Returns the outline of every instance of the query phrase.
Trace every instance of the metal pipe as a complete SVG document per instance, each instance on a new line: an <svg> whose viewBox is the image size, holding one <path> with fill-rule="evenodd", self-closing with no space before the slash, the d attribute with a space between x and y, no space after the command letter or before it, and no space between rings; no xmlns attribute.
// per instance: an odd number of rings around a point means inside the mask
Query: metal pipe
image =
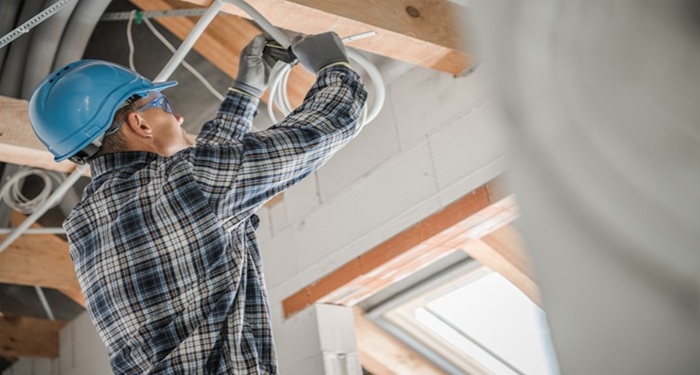
<svg viewBox="0 0 700 375"><path fill-rule="evenodd" d="M15 240L23 233L51 207L61 198L84 173L88 169L88 164L83 165L79 165L66 179L62 184L58 186L54 192L48 197L44 203L40 206L15 229L0 245L0 254Z"/></svg>

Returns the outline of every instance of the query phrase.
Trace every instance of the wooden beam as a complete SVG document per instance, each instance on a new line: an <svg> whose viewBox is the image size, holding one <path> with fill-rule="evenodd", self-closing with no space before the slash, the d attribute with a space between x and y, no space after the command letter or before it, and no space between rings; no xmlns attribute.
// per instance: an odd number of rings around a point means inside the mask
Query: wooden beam
<svg viewBox="0 0 700 375"><path fill-rule="evenodd" d="M519 233L509 224L519 215L514 196L505 196L497 183L492 182L479 188L445 208L354 259L313 283L307 286L283 300L284 314L288 317L314 303L319 302L352 306L359 302L425 267L431 263L452 252L462 250L481 263L502 275L522 291L535 303L542 306L538 287L534 281Z"/></svg>
<svg viewBox="0 0 700 375"><path fill-rule="evenodd" d="M23 235L16 240L4 251L0 255L0 282L12 284L53 288L62 292L85 308L85 301L80 288L69 252L67 243L57 236L50 235ZM39 228L39 224L33 224L32 228ZM17 222L16 215L12 221ZM2 235L0 241L7 237Z"/></svg>
<svg viewBox="0 0 700 375"><path fill-rule="evenodd" d="M443 246L442 243L464 232L472 229L492 218L486 210L494 211L489 206L488 196L485 187L481 187L443 209L384 242L282 301L285 315L289 316L316 302L339 304L351 306L384 288L406 277L455 250L455 247ZM477 216L475 220L464 221L473 216Z"/></svg>
<svg viewBox="0 0 700 375"><path fill-rule="evenodd" d="M0 355L7 357L42 357L53 358L59 356L59 331L66 325L67 321L53 321L45 319L40 319L24 317L14 317L2 316L0 319Z"/></svg>
<svg viewBox="0 0 700 375"><path fill-rule="evenodd" d="M53 156L37 138L30 124L28 114L28 101L0 96L0 161L10 163L35 167L68 173L75 169L76 165L68 161L57 163L53 160Z"/></svg>
<svg viewBox="0 0 700 375"><path fill-rule="evenodd" d="M353 42L349 45L366 51L456 75L460 75L472 67L472 59L467 53L469 47L464 29L468 22L465 8L447 0L404 0L400 1L358 0L350 2L338 0L250 0L246 1L277 27L305 34L314 34L333 30L342 37L369 31L376 31L378 35ZM227 4L222 8L226 12L247 18L250 17L234 5ZM191 3L207 7L213 0L185 0Z"/></svg>
<svg viewBox="0 0 700 375"><path fill-rule="evenodd" d="M506 225L483 237L479 240L467 240L460 247L473 258L503 276L541 307L542 303L538 287L535 282L519 232L511 225Z"/></svg>
<svg viewBox="0 0 700 375"><path fill-rule="evenodd" d="M355 330L361 365L374 375L403 374L421 374L428 375L445 373L415 351L377 326L364 316L364 312L359 308L355 308Z"/></svg>
<svg viewBox="0 0 700 375"><path fill-rule="evenodd" d="M237 16L229 14L221 14L214 18L205 31L192 48L209 61L220 70L232 78L236 77L238 70L240 52L252 38L262 32L249 21ZM315 80L314 76L304 70L301 66L297 66L290 72L288 87L288 96L293 107L298 106L302 102L305 95ZM155 20L165 28L179 38L183 40L187 37L197 21L198 17L162 17ZM131 0L131 2L143 10L162 10L200 7L183 1L167 0ZM263 102L268 102L267 93L263 98Z"/></svg>

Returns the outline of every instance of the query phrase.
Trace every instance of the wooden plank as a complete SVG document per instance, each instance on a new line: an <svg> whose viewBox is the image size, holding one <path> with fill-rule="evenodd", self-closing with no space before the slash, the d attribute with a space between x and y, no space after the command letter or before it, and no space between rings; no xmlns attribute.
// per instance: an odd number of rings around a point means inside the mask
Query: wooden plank
<svg viewBox="0 0 700 375"><path fill-rule="evenodd" d="M348 2L336 0L329 2L317 0L249 0L247 2L269 20L275 27L305 34L314 34L333 30L342 37L369 31L376 31L378 35L352 42L348 45L370 52L399 60L453 74L458 76L472 67L472 59L467 52L469 47L462 29L468 24L464 8L447 0L417 0L410 3L403 1L384 2L377 0L359 0ZM250 18L242 10L230 4L225 4L223 11L243 17ZM211 4L212 0L185 0L191 3L203 6ZM415 10L408 10L409 5Z"/></svg>
<svg viewBox="0 0 700 375"><path fill-rule="evenodd" d="M69 252L67 243L57 236L48 234L49 235L23 235L16 240L4 251L0 255L0 282L5 283L32 286L38 286L57 289L65 294L79 304L84 307L85 303ZM40 228L39 224L33 224L32 228ZM15 215L13 222L18 222ZM7 237L2 235L0 241Z"/></svg>
<svg viewBox="0 0 700 375"><path fill-rule="evenodd" d="M399 374L445 374L441 370L415 351L377 326L364 316L364 312L359 308L355 308L355 329L361 365L371 373L376 375Z"/></svg>
<svg viewBox="0 0 700 375"><path fill-rule="evenodd" d="M460 248L472 257L495 272L499 273L519 289L535 303L542 308L542 302L538 287L528 270L522 267L524 262L522 250L513 247L509 244L507 248L503 247L498 243L495 248L482 240L468 240Z"/></svg>
<svg viewBox="0 0 700 375"><path fill-rule="evenodd" d="M353 305L359 301L396 282L450 253L454 248L443 246L439 243L459 234L454 227L489 207L488 196L485 187L480 187L436 213L407 229L340 267L324 277L284 300L282 304L287 317L318 301L326 303ZM487 216L477 216L477 222L467 221L463 225L469 226L458 230L463 232L483 222Z"/></svg>
<svg viewBox="0 0 700 375"><path fill-rule="evenodd" d="M24 100L0 96L0 161L10 163L35 167L68 173L73 171L77 166L71 162L65 161L58 163L54 161L53 156L37 138L31 126L28 115L28 101Z"/></svg>
<svg viewBox="0 0 700 375"><path fill-rule="evenodd" d="M236 77L238 70L240 52L253 37L262 32L247 20L231 14L221 14L214 18L192 48L209 61L220 70L232 78ZM301 66L297 66L290 72L288 87L288 94L291 104L295 107L299 105L315 80L314 76L304 70ZM164 17L154 19L169 31L182 40L186 38L196 23L199 17ZM131 2L143 10L162 10L200 7L186 2L170 0L131 0ZM267 93L263 98L263 102L268 102Z"/></svg>
<svg viewBox="0 0 700 375"><path fill-rule="evenodd" d="M0 316L0 355L7 357L39 357L54 358L59 355L59 331L66 325L67 321L55 321L25 317L16 317Z"/></svg>
<svg viewBox="0 0 700 375"><path fill-rule="evenodd" d="M510 260L514 267L531 279L534 279L530 262L526 252L522 236L516 228L510 224L497 229L480 239L487 244L503 257Z"/></svg>
<svg viewBox="0 0 700 375"><path fill-rule="evenodd" d="M481 263L502 275L527 295L532 301L541 306L541 298L524 251L519 233L510 223L519 215L514 196L507 196L496 202L491 202L487 184L379 245L283 300L283 312L288 317L314 303L319 302L352 306L454 251L462 250Z"/></svg>
<svg viewBox="0 0 700 375"><path fill-rule="evenodd" d="M349 2L344 0L287 0L294 3L386 30L418 39L455 50L467 51L463 33L459 22L469 22L465 18L466 8L450 1L440 0L405 0L397 1L375 0L366 0Z"/></svg>

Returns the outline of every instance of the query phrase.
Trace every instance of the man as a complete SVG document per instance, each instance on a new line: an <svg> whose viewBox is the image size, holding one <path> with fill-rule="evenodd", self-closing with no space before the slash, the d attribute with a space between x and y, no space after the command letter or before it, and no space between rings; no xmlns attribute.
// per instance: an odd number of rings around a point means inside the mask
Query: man
<svg viewBox="0 0 700 375"><path fill-rule="evenodd" d="M111 366L116 374L277 374L265 285L254 231L259 221L254 212L268 199L316 170L359 131L358 119L367 94L357 74L350 69L342 42L334 32L295 39L291 47L301 64L317 74L317 80L300 106L280 123L262 132L249 132L259 99L267 85L268 59L263 57L264 37L255 37L242 53L240 70L215 118L205 124L193 145L180 126L184 119L175 113L161 91L176 82L154 83L122 67L99 61L79 61L53 73L39 85L30 101L30 117L34 130L58 161L68 158L77 162L89 161L93 177L81 200L64 223L75 267L91 318L109 350Z"/></svg>

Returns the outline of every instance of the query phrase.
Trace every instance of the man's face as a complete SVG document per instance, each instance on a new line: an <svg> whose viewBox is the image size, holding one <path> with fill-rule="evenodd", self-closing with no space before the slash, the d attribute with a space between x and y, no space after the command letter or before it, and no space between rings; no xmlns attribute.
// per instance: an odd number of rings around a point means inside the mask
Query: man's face
<svg viewBox="0 0 700 375"><path fill-rule="evenodd" d="M182 116L174 113L172 107L167 99L160 92L154 91L150 91L147 97L141 99L137 102L138 106L135 111L139 114L152 129L155 142L162 156L170 156L178 151L194 145L185 131L181 126L184 120Z"/></svg>

